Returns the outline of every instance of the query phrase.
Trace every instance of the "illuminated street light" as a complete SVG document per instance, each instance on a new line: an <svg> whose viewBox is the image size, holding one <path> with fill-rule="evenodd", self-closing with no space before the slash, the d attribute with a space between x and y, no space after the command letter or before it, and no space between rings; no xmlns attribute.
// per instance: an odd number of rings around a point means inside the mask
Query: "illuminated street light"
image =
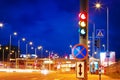
<svg viewBox="0 0 120 80"><path fill-rule="evenodd" d="M107 24L107 52L109 52L109 9L110 8L106 7L107 11L107 16L106 14L107 18L107 22L106 20ZM98 2L98 3L95 4L95 7L98 9L102 8L101 4L102 6L102 4Z"/></svg>
<svg viewBox="0 0 120 80"><path fill-rule="evenodd" d="M101 8L101 4L100 3L96 3L95 6L97 8Z"/></svg>
<svg viewBox="0 0 120 80"><path fill-rule="evenodd" d="M105 52L105 44L101 45L103 46Z"/></svg>
<svg viewBox="0 0 120 80"><path fill-rule="evenodd" d="M42 53L42 46L37 46L39 47L35 48L35 58L39 57L37 55L37 50L40 50L41 48L41 55ZM46 51L47 51L47 50L46 49Z"/></svg>
<svg viewBox="0 0 120 80"><path fill-rule="evenodd" d="M42 46L38 46L38 49L41 50L41 59L42 57L43 51L43 47Z"/></svg>
<svg viewBox="0 0 120 80"><path fill-rule="evenodd" d="M27 59L28 51L28 44L26 44L26 57ZM32 43L30 40L29 45L33 45L33 41Z"/></svg>
<svg viewBox="0 0 120 80"><path fill-rule="evenodd" d="M30 41L27 45L27 42L26 44L26 69L27 67L27 58L31 55L28 55L28 44L30 45L33 45L33 42ZM24 37L23 40L25 40Z"/></svg>
<svg viewBox="0 0 120 80"><path fill-rule="evenodd" d="M3 50L1 46L0 45L0 50L2 50L2 55L3 65L4 63L4 48Z"/></svg>
<svg viewBox="0 0 120 80"><path fill-rule="evenodd" d="M34 44L32 43L34 42L29 42L30 45Z"/></svg>
<svg viewBox="0 0 120 80"><path fill-rule="evenodd" d="M72 53L72 45L68 46L71 48L71 55Z"/></svg>
<svg viewBox="0 0 120 80"><path fill-rule="evenodd" d="M21 40L18 40L18 57L19 59L20 51L20 42ZM22 38L22 42L23 41L25 41L25 38Z"/></svg>
<svg viewBox="0 0 120 80"><path fill-rule="evenodd" d="M11 54L11 45L12 39L11 39L13 34L14 35L16 36L17 34L17 32L15 32L11 35L10 33L10 37L9 48L9 54Z"/></svg>
<svg viewBox="0 0 120 80"><path fill-rule="evenodd" d="M15 35L17 35L17 32L12 33Z"/></svg>
<svg viewBox="0 0 120 80"><path fill-rule="evenodd" d="M4 27L3 26L3 23L0 23L0 28Z"/></svg>
<svg viewBox="0 0 120 80"><path fill-rule="evenodd" d="M2 48L0 44L0 50L2 50L2 60L4 65L4 55L6 54L4 54L6 49L7 51L8 49L8 47L3 48L3 46Z"/></svg>
<svg viewBox="0 0 120 80"><path fill-rule="evenodd" d="M7 47L4 49L8 50L10 48Z"/></svg>
<svg viewBox="0 0 120 80"><path fill-rule="evenodd" d="M43 46L38 46L39 51L42 47Z"/></svg>
<svg viewBox="0 0 120 80"><path fill-rule="evenodd" d="M25 41L27 39L23 38L22 37L22 41Z"/></svg>

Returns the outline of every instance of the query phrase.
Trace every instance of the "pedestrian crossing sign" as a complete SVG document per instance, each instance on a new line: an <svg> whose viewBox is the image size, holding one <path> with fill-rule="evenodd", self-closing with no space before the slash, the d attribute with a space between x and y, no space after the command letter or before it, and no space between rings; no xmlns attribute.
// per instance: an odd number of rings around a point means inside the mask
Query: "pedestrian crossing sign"
<svg viewBox="0 0 120 80"><path fill-rule="evenodd" d="M99 37L104 37L104 29L97 29L96 32L96 36Z"/></svg>

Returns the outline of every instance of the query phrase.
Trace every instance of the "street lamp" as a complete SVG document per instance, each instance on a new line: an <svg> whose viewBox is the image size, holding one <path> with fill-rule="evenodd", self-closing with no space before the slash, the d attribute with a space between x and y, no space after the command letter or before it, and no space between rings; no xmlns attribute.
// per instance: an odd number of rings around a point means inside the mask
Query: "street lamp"
<svg viewBox="0 0 120 80"><path fill-rule="evenodd" d="M8 38L10 38L9 47L9 56L11 53L11 46L12 38L11 40L12 36L13 35L15 35L16 37L17 33L18 32L13 32L15 33L9 35L11 36ZM9 58L10 60L10 55Z"/></svg>
<svg viewBox="0 0 120 80"><path fill-rule="evenodd" d="M71 48L71 55L72 53L72 45L68 46Z"/></svg>
<svg viewBox="0 0 120 80"><path fill-rule="evenodd" d="M20 42L21 40L18 40L18 57L19 59L20 51ZM25 38L22 38L22 42L23 41L25 41Z"/></svg>
<svg viewBox="0 0 120 80"><path fill-rule="evenodd" d="M109 67L109 56L110 58L109 49L109 9L110 8L106 7L107 13L106 15L107 17L106 21L107 19L106 23L107 21L107 49L106 56L108 59L108 63L107 64ZM95 4L97 9L100 9L101 7L101 3L97 3Z"/></svg>
<svg viewBox="0 0 120 80"><path fill-rule="evenodd" d="M98 10L99 9L101 8L101 4L99 2L95 4L95 6Z"/></svg>
<svg viewBox="0 0 120 80"><path fill-rule="evenodd" d="M3 23L0 23L0 28L4 27L3 26Z"/></svg>
<svg viewBox="0 0 120 80"><path fill-rule="evenodd" d="M0 50L2 50L2 55L3 65L4 63L4 48L3 50L0 44Z"/></svg>
<svg viewBox="0 0 120 80"><path fill-rule="evenodd" d="M49 62L48 69L50 70L51 69L50 62L51 61L50 58L50 54L51 52L47 50L44 52L49 53L49 57L47 58L49 58Z"/></svg>
<svg viewBox="0 0 120 80"><path fill-rule="evenodd" d="M41 50L41 59L42 57L43 51L43 47L42 46L38 46L38 49Z"/></svg>
<svg viewBox="0 0 120 80"><path fill-rule="evenodd" d="M29 43L26 43L26 67L27 69L27 64L28 52L28 44L31 45L34 43L30 41ZM25 38L22 39L25 41Z"/></svg>
<svg viewBox="0 0 120 80"><path fill-rule="evenodd" d="M37 55L37 50L43 49L42 48L42 46L39 46L33 50L36 50L34 51L35 55L35 58L39 57Z"/></svg>
<svg viewBox="0 0 120 80"><path fill-rule="evenodd" d="M110 8L106 7L107 11L107 16L106 14L107 18L107 22L106 20L107 24L107 52L109 52L109 9ZM102 4L98 2L98 3L95 4L96 9L100 9L102 6L100 5Z"/></svg>
<svg viewBox="0 0 120 80"><path fill-rule="evenodd" d="M5 58L4 60L5 55L4 57L5 53L4 55L6 49L7 51L8 49L8 47L4 47L0 45L0 49L2 52L2 61L4 65L4 62Z"/></svg>
<svg viewBox="0 0 120 80"><path fill-rule="evenodd" d="M105 44L101 45L103 46L105 52Z"/></svg>
<svg viewBox="0 0 120 80"><path fill-rule="evenodd" d="M28 44L31 45L33 45L33 42L30 41L27 45L26 43L26 57L27 59L28 51Z"/></svg>

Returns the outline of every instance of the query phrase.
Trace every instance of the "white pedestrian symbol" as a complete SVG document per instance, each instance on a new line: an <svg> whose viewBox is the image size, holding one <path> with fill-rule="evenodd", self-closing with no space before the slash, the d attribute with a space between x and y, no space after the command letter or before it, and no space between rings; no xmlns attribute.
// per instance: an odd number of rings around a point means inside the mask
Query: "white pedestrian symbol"
<svg viewBox="0 0 120 80"><path fill-rule="evenodd" d="M100 29L97 35L97 36L102 37L104 36L101 30Z"/></svg>

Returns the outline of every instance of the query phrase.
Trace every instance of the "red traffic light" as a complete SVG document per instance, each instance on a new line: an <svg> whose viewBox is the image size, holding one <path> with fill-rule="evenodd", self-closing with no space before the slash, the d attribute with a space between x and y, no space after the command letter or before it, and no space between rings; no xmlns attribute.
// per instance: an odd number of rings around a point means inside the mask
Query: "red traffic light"
<svg viewBox="0 0 120 80"><path fill-rule="evenodd" d="M87 13L85 12L81 12L79 15L80 20L86 20L87 18Z"/></svg>

